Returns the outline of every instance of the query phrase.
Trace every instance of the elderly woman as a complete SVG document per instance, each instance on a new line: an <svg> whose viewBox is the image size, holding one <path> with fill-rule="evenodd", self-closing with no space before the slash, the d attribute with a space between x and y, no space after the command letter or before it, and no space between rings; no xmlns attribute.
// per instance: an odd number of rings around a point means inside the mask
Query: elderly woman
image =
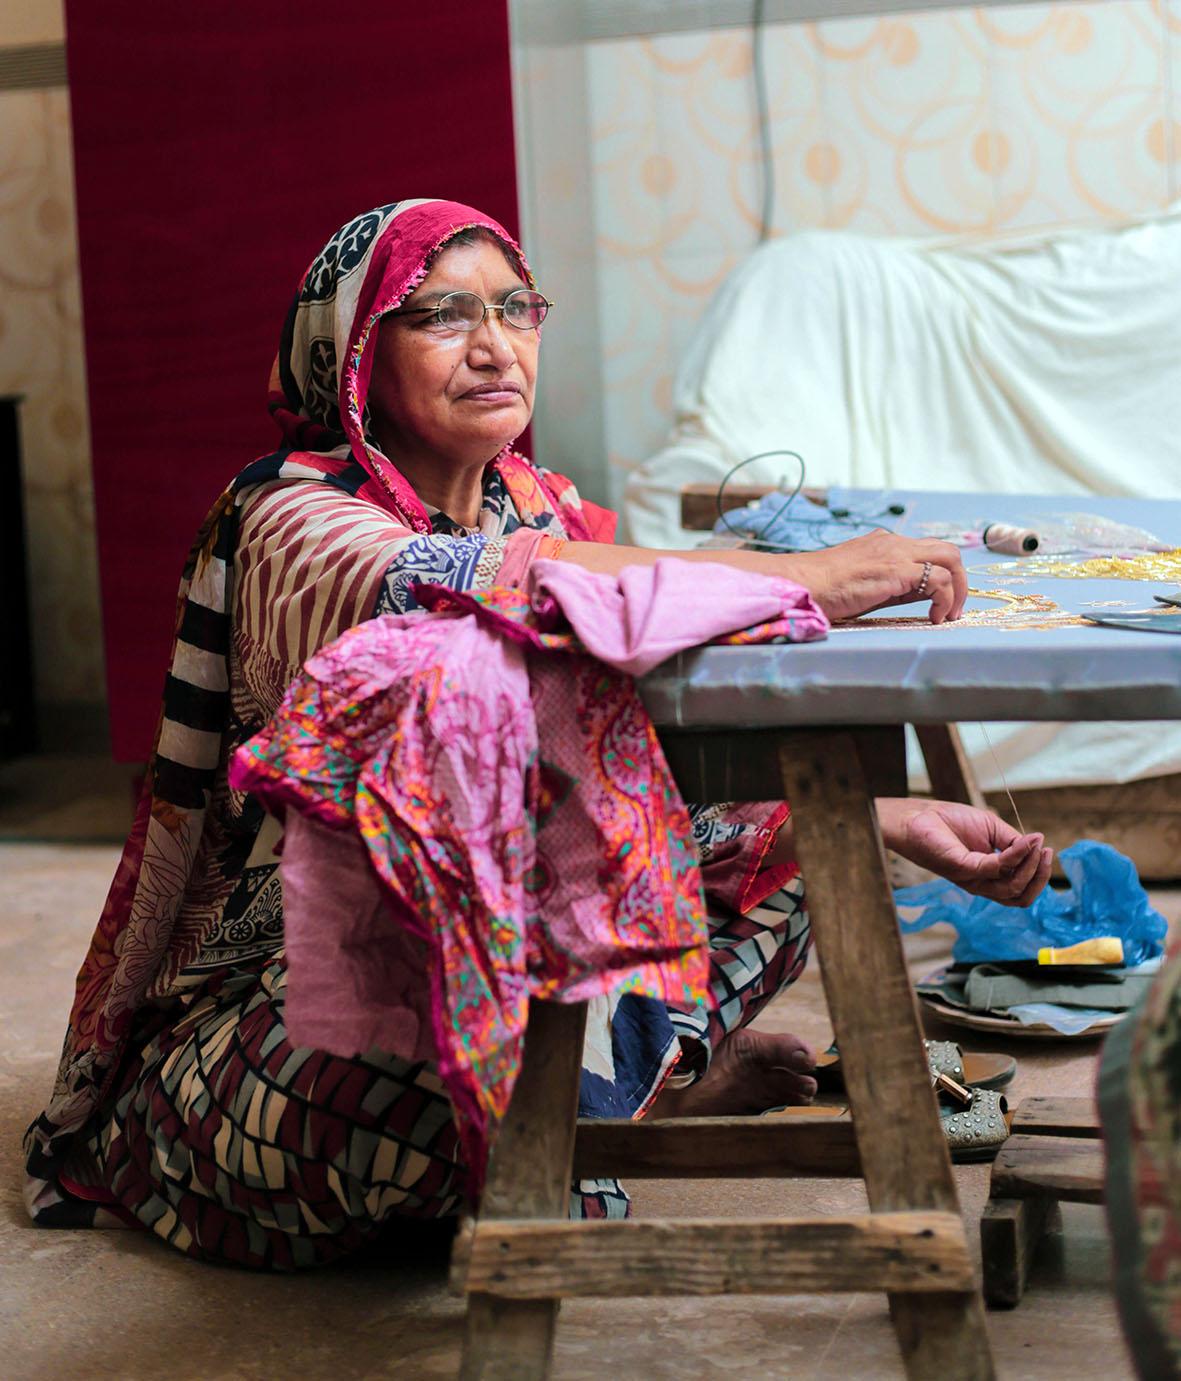
<svg viewBox="0 0 1181 1381"><path fill-rule="evenodd" d="M414 200L386 206L354 219L334 236L305 275L284 326L269 402L283 445L242 472L214 507L186 565L161 725L140 808L82 970L53 1098L27 1134L28 1206L43 1224L139 1223L194 1257L285 1269L327 1260L360 1246L396 1215L435 1219L458 1211L465 1173L452 1110L435 1067L375 1049L352 1059L292 1044L284 1024L286 970L279 824L228 780L231 755L270 720L306 659L355 624L417 607L415 588L432 583L467 591L521 584L541 557L607 574L657 561L660 552L611 545L614 516L580 499L571 484L510 450L531 417L546 301L512 238L488 217L456 203ZM710 961L716 1012L679 1013L643 997L614 1008L615 1084L602 1108L639 1115L658 1098L662 1114L744 1112L812 1098L814 1054L794 1037L747 1030L751 1017L803 967L809 935L785 806L691 808L710 914ZM745 551L674 554L798 582L832 619L913 600L928 601L933 623L959 616L967 591L955 548L878 532L820 553L780 556ZM1018 835L995 816L956 805L891 800L878 803L884 839L899 852L981 893L1024 906L1044 887L1051 860L1040 835ZM625 1213L627 1199L612 1181L583 1185L579 1209L593 1215Z"/></svg>

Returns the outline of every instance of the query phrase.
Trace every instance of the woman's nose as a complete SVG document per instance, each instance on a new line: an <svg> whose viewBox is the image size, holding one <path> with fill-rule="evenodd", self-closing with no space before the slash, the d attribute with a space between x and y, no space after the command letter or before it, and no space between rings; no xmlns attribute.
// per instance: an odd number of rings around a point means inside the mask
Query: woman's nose
<svg viewBox="0 0 1181 1381"><path fill-rule="evenodd" d="M482 324L471 334L470 349L474 355L498 368L506 368L516 361L516 353L506 327L499 313L488 311Z"/></svg>

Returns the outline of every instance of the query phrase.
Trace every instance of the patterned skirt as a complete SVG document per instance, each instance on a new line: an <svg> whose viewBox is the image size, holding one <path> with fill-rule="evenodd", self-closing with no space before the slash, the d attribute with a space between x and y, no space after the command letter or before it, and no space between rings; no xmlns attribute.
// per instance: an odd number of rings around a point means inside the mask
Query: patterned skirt
<svg viewBox="0 0 1181 1381"><path fill-rule="evenodd" d="M165 1240L193 1257L259 1268L294 1269L339 1258L389 1232L396 1218L438 1219L456 1215L464 1205L465 1172L447 1094L433 1066L377 1052L349 1059L291 1045L284 1022L286 967L281 953L259 967L221 972L185 1001L185 1007L145 1013L111 1099L90 1129L89 1149L113 1203ZM688 1062L700 1073L720 1039L751 1020L767 1001L802 972L811 936L798 879L743 916L728 912L711 916L711 964L716 1012L668 1015L681 1042L699 1042L705 1057ZM577 1216L625 1216L629 1200L617 1181L591 1181L575 1186L571 1211Z"/></svg>

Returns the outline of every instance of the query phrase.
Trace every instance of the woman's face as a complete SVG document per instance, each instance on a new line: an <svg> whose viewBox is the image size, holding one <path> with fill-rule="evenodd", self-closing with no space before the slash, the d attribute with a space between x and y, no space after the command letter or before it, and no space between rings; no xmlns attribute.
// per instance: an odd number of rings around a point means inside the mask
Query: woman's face
<svg viewBox="0 0 1181 1381"><path fill-rule="evenodd" d="M478 328L467 333L441 327L429 313L389 316L380 323L368 400L379 442L392 459L425 454L471 463L486 463L525 429L532 413L540 331L504 325L500 313L488 313ZM402 305L403 309L430 305L449 292L470 291L489 304L500 304L510 292L526 287L495 243L481 239L473 244L448 247L437 256L428 275Z"/></svg>

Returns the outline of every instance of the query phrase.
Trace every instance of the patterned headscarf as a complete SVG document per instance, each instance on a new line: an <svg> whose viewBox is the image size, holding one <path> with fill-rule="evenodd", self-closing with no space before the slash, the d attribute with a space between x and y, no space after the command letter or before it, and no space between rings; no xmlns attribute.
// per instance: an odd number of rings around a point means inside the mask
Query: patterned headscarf
<svg viewBox="0 0 1181 1381"><path fill-rule="evenodd" d="M288 446L301 451L339 462L324 469L323 479L336 473L353 492L393 512L415 531L431 531L427 511L392 459L382 455L367 432L365 410L376 336L374 329L384 314L398 307L425 277L437 252L461 230L476 228L488 231L504 246L524 281L533 287L534 279L520 247L500 224L471 207L451 201L419 199L390 204L359 215L340 228L308 268L288 315L271 380L269 407ZM566 481L557 488L508 447L494 461L510 488L535 489L539 480L557 506ZM592 514L572 513L567 505L560 510L569 536L582 541L602 536ZM347 484L350 460L361 469L354 484Z"/></svg>

